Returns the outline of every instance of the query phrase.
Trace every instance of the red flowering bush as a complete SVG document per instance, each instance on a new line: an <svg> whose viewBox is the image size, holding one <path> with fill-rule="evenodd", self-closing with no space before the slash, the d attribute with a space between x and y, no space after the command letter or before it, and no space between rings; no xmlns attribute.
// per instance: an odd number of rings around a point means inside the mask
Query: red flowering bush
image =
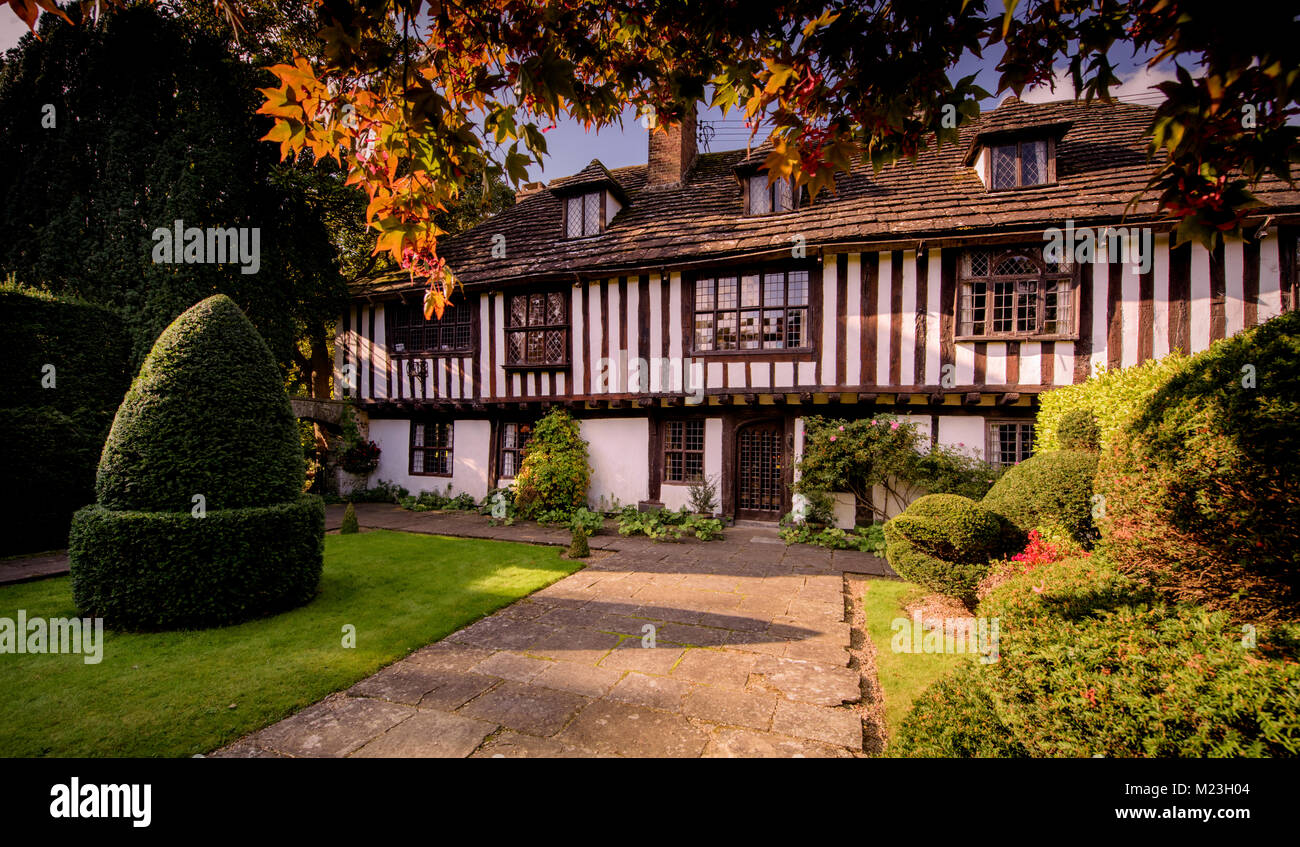
<svg viewBox="0 0 1300 847"><path fill-rule="evenodd" d="M355 444L344 451L341 455L339 465L348 473L364 476L374 471L378 466L381 450L375 442L369 441Z"/></svg>

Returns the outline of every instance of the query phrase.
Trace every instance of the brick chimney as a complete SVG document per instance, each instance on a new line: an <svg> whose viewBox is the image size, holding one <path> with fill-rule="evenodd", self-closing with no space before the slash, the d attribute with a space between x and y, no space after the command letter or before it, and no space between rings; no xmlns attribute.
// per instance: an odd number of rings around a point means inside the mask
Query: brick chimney
<svg viewBox="0 0 1300 847"><path fill-rule="evenodd" d="M659 128L649 133L648 172L647 187L651 189L671 188L682 184L695 161L697 152L696 109L693 103L679 124L665 129Z"/></svg>

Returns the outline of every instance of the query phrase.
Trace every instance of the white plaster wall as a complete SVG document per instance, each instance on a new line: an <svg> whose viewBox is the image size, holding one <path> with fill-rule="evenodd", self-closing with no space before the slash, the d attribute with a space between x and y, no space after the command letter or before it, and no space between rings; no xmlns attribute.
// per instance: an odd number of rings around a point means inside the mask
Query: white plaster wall
<svg viewBox="0 0 1300 847"><path fill-rule="evenodd" d="M711 477L715 487L715 499L717 506L715 513L720 513L722 497L722 421L718 417L705 420L704 471L706 477ZM690 486L685 484L674 484L666 482L661 483L660 499L665 509L676 510L690 506Z"/></svg>
<svg viewBox="0 0 1300 847"><path fill-rule="evenodd" d="M587 501L592 507L599 508L603 499L605 508L610 508L616 501L618 505L634 505L648 497L648 470L649 428L647 419L584 419L580 421L582 436L589 444L589 460L593 470Z"/></svg>
<svg viewBox="0 0 1300 847"><path fill-rule="evenodd" d="M968 453L985 459L986 445L986 424L984 416L939 416L938 443L943 446L963 449Z"/></svg>
<svg viewBox="0 0 1300 847"><path fill-rule="evenodd" d="M490 452L490 423L486 420L463 420L454 422L454 435L453 474L452 481L454 493L467 493L479 500L486 496L488 488L488 467Z"/></svg>
<svg viewBox="0 0 1300 847"><path fill-rule="evenodd" d="M423 491L435 491L444 495L450 482L453 494L467 493L479 500L486 495L490 437L489 423L485 420L456 421L453 425L453 464L451 477L409 475L410 419L386 420L370 420L370 437L382 449L378 469L369 476L369 485L373 486L382 480L393 482L406 488L414 494Z"/></svg>

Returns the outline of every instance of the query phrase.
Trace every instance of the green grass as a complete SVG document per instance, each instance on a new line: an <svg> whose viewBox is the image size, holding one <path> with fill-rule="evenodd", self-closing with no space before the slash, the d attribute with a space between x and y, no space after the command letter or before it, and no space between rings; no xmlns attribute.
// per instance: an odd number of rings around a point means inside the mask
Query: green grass
<svg viewBox="0 0 1300 847"><path fill-rule="evenodd" d="M893 642L896 635L911 642L912 622L902 608L909 599L925 593L921 586L897 580L869 579L863 601L866 629L875 646L877 675L884 699L886 725L889 737L893 737L915 698L932 683L963 659L963 655L949 654L894 652ZM891 626L896 619L903 619L904 628L899 630Z"/></svg>
<svg viewBox="0 0 1300 847"><path fill-rule="evenodd" d="M81 655L0 654L0 756L185 756L208 752L348 686L393 661L577 570L580 564L560 558L560 548L383 531L326 536L324 571L317 599L301 609L231 627L199 631L142 634L105 633L102 663L86 665ZM76 617L68 577L0 587L0 616L12 619L24 608L28 618ZM343 625L355 625L356 647L342 648Z"/></svg>

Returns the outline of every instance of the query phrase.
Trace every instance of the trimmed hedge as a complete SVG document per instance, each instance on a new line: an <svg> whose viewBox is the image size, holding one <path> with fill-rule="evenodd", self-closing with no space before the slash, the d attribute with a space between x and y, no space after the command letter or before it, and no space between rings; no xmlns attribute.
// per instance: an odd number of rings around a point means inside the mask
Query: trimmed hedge
<svg viewBox="0 0 1300 847"><path fill-rule="evenodd" d="M122 319L113 311L73 300L58 298L36 290L7 285L0 286L0 336L6 340L7 362L0 370L0 485L12 493L6 508L6 531L0 535L0 555L11 555L66 546L72 513L94 500L95 469L115 411L129 383L130 339ZM42 386L47 365L54 365L54 387Z"/></svg>
<svg viewBox="0 0 1300 847"><path fill-rule="evenodd" d="M324 506L318 498L300 495L303 468L297 428L277 366L250 322L228 297L219 294L192 307L161 334L119 411L100 462L97 503L74 516L69 551L74 598L84 613L102 616L115 628L151 629L228 624L303 604L314 596L323 566Z"/></svg>
<svg viewBox="0 0 1300 847"><path fill-rule="evenodd" d="M1300 313L1290 312L1220 342L1191 358L1149 401L1103 456L1097 477L1097 489L1105 498L1105 516L1100 525L1106 553L1126 572L1178 597L1222 609L1247 621L1300 618L1300 546L1295 543L1296 526L1300 526Z"/></svg>
<svg viewBox="0 0 1300 847"><path fill-rule="evenodd" d="M1286 631L1260 631L1256 647L1243 646L1242 630L1223 615L1192 606L1150 603L1152 595L1096 557L1037 567L996 589L980 608L980 614L1000 621L997 663L964 662L917 699L890 747L891 754L914 757L989 756L1063 757L1100 755L1116 757L1293 756L1300 752L1300 671L1293 638Z"/></svg>
<svg viewBox="0 0 1300 847"><path fill-rule="evenodd" d="M990 560L1005 553L1014 546L1013 535L1003 520L974 501L958 495L936 494L918 498L902 513L885 524L886 557L890 565L901 577L969 604L973 603L979 582L990 570Z"/></svg>
<svg viewBox="0 0 1300 847"><path fill-rule="evenodd" d="M103 451L97 481L97 503L111 509L153 511L188 510L194 494L203 494L209 510L267 505L297 499L305 474L296 421L287 398L282 375L266 343L231 299L219 294L200 302L177 318L158 338L118 411Z"/></svg>
<svg viewBox="0 0 1300 847"><path fill-rule="evenodd" d="M73 521L70 541L73 599L84 614L102 616L116 628L144 630L203 627L228 624L292 608L312 600L321 574L323 557L324 505L316 496L303 495L292 502L270 506L210 511L200 519L187 512L114 511L95 504L78 512Z"/></svg>
<svg viewBox="0 0 1300 847"><path fill-rule="evenodd" d="M1108 447L1110 439L1142 411L1148 399L1186 363L1188 357L1176 352L1160 359L1153 359L1128 368L1100 370L1083 383L1061 386L1039 395L1040 406L1035 423L1035 449L1043 451L1062 449L1068 447L1059 439L1058 432L1068 416L1082 409L1091 415L1098 427L1097 441L1101 449Z"/></svg>
<svg viewBox="0 0 1300 847"><path fill-rule="evenodd" d="M1063 413L1057 425L1057 441L1061 449L1095 451L1100 447L1100 428L1093 413L1088 408L1076 408Z"/></svg>
<svg viewBox="0 0 1300 847"><path fill-rule="evenodd" d="M1074 450L1059 450L1037 453L1007 471L994 485L981 502L982 507L1001 515L1025 533L1039 526L1058 526L1067 532L1074 541L1086 547L1091 545L1096 535L1092 519L1093 479L1097 472L1098 458L1096 453Z"/></svg>

